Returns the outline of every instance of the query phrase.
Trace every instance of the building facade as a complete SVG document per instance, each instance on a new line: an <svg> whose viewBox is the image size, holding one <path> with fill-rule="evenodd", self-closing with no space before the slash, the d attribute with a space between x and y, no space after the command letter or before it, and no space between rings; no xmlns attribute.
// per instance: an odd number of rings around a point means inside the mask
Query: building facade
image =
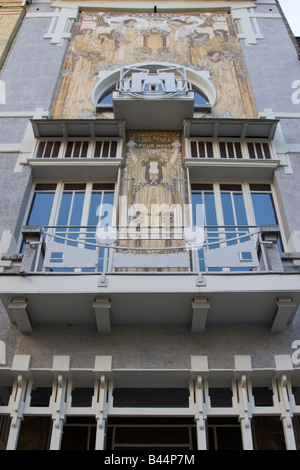
<svg viewBox="0 0 300 470"><path fill-rule="evenodd" d="M0 449L41 450L69 449L186 451L209 450L296 450L300 448L300 215L298 210L300 171L300 51L276 0L214 0L121 2L33 0L27 4L5 0L0 3L0 192Z"/></svg>

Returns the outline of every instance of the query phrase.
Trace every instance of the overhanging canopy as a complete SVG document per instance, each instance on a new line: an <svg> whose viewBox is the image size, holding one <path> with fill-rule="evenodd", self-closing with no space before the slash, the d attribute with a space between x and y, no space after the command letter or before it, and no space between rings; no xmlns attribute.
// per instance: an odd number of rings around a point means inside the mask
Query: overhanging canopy
<svg viewBox="0 0 300 470"><path fill-rule="evenodd" d="M68 140L83 139L91 140L96 138L107 137L123 138L125 130L125 122L121 120L87 119L63 120L57 120L45 119L37 120L31 119L34 135L38 139Z"/></svg>
<svg viewBox="0 0 300 470"><path fill-rule="evenodd" d="M216 139L221 138L246 139L266 139L273 140L277 125L279 121L274 119L270 120L266 119L237 119L239 120L228 118L225 119L221 118L217 119L211 118L201 118L197 119L185 120L184 125L184 137L189 138L195 137L206 138L212 138Z"/></svg>

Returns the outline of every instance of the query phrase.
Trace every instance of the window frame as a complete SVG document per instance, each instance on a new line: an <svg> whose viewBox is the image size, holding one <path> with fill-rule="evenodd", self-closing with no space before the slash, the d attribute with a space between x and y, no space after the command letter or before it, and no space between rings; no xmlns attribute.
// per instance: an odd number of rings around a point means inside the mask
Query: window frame
<svg viewBox="0 0 300 470"><path fill-rule="evenodd" d="M264 183L251 181L231 181L233 182L225 181L191 181L190 186L189 202L192 206L192 193L202 190L193 189L193 185L212 186L211 192L214 194L217 223L220 226L225 226L223 212L221 196L221 185L232 186L232 187L237 185L241 186L248 223L248 226L255 226L257 225L255 217L254 207L252 200L252 193L256 192L255 190L251 190L251 185L261 186L268 186L270 190L258 190L258 192L263 192L271 194L273 206L279 229L283 253L287 246L283 224L274 186L274 184L269 182ZM206 191L210 191L208 188Z"/></svg>
<svg viewBox="0 0 300 470"><path fill-rule="evenodd" d="M233 161L241 161L245 160L254 162L267 161L273 161L277 159L272 142L265 139L247 139L247 140L235 138L220 138L216 139L207 137L190 137L186 139L186 158L196 161L212 160ZM265 154L262 158L258 158L257 149L258 145ZM249 150L249 145L254 145L255 158L251 157L251 154ZM206 150L206 156L201 156L200 146L202 143ZM229 153L229 145L233 146L234 157L231 157ZM222 156L221 145L223 143L227 157ZM264 145L267 145L270 156L266 156L266 153L264 150ZM207 150L209 144L213 150L211 155ZM238 152L237 149L239 145L242 156L238 156ZM192 147L194 147L197 156L193 156L193 152Z"/></svg>
<svg viewBox="0 0 300 470"><path fill-rule="evenodd" d="M235 191L234 189L230 190L229 187L232 186L241 186L241 193L243 194L247 217L248 221L248 225L255 225L254 212L249 204L249 200L247 188L247 183L241 183L233 182L232 185L227 182L212 182L210 183L206 182L202 184L204 185L211 185L212 189L207 188L203 190L197 189L193 189L193 182L191 185L191 194L202 191L208 191L214 194L215 208L216 212L217 224L219 226L225 226L224 216L223 211L221 193L227 191L227 189L222 190L221 185L228 186L228 190L232 195Z"/></svg>
<svg viewBox="0 0 300 470"><path fill-rule="evenodd" d="M84 198L81 216L81 221L80 226L84 227L88 225L89 211L93 192L103 191L102 192L101 200L103 200L103 192L110 192L114 193L114 210L116 210L117 198L117 182L106 182L94 180L92 181L76 181L61 180L57 181L48 182L42 181L35 181L32 186L24 216L22 227L29 224L28 223L34 200L35 195L38 191L42 192L42 189L36 189L45 185L45 191L53 191L54 196L49 218L48 226L56 226L57 224L63 196L64 192L70 191L65 186L73 187L85 185L84 194ZM21 232L18 246L22 249L23 239L22 233ZM55 185L55 189L50 190L46 188ZM100 185L98 189L96 189L96 185ZM99 189L102 185L104 189ZM107 186L107 188L103 186Z"/></svg>
<svg viewBox="0 0 300 470"><path fill-rule="evenodd" d="M83 138L85 137L75 138L65 140L63 139L58 140L56 139L41 139L37 140L34 152L33 153L33 158L44 162L61 160L74 161L91 159L96 161L104 159L109 161L122 158L122 151L123 143L122 139L118 138L103 137L95 139ZM100 151L102 155L96 156L96 150L100 142L102 149L103 149L106 143L108 143L108 156L103 156L103 150ZM74 152L75 146L80 142L80 151L78 156L74 156ZM67 150L71 143L72 145L72 155L67 156ZM85 144L87 144L87 148L84 156L82 156L82 150ZM59 144L59 148L55 156L53 156L54 148L58 146ZM48 148L49 156L45 156L47 149ZM109 155L113 148L113 156ZM51 147L51 151L49 152L49 147Z"/></svg>

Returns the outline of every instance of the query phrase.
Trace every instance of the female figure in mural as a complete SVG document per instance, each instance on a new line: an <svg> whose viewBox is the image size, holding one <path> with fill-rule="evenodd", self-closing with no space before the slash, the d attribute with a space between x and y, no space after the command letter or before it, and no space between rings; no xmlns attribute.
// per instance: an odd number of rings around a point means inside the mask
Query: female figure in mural
<svg viewBox="0 0 300 470"><path fill-rule="evenodd" d="M130 243L133 246L149 247L153 248L165 246L178 246L179 242L178 237L170 240L170 231L174 233L174 225L181 225L182 212L184 203L180 195L184 194L182 187L184 180L181 152L181 146L178 136L159 133L148 134L142 133L136 133L127 145L128 151L126 165L124 170L122 194L127 196L128 207L132 209L127 224L134 229L134 236L130 233L132 239ZM145 229L148 234L145 238ZM146 230L150 227L150 233ZM137 226L139 231L135 230Z"/></svg>

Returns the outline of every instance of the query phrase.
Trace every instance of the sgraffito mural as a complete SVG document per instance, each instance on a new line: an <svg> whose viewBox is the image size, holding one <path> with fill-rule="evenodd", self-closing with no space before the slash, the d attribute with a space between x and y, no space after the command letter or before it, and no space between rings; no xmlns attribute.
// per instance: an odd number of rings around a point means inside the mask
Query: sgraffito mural
<svg viewBox="0 0 300 470"><path fill-rule="evenodd" d="M122 227L126 225L126 235L120 237L119 246L136 247L134 254L150 254L163 253L155 248L168 248L167 253L176 252L176 247L183 247L182 232L182 226L186 219L185 208L188 202L180 132L153 132L133 131L128 133L127 139L125 164L122 173L120 192L120 197L125 199L120 203L118 224ZM139 247L145 251L139 251Z"/></svg>
<svg viewBox="0 0 300 470"><path fill-rule="evenodd" d="M200 71L209 71L211 79L217 93L217 98L211 115L219 117L246 118L253 118L257 116L254 100L240 45L233 28L229 15L223 12L197 13L190 15L170 13L153 14L149 13L124 13L83 11L75 25L63 68L52 111L53 117L67 119L108 117L104 114L97 114L92 98L92 91L98 79L99 71L112 71L121 67L144 62L158 62L174 64Z"/></svg>
<svg viewBox="0 0 300 470"><path fill-rule="evenodd" d="M208 71L216 92L216 101L208 116L212 117L253 118L257 116L252 93L239 42L236 37L228 14L222 12L185 14L166 13L162 14L101 12L86 11L81 14L73 32L55 97L52 114L55 119L90 119L113 118L113 114L97 111L92 99L92 93L101 71L112 71L135 64L152 62L186 67L196 71ZM136 255L161 254L170 255L180 252L182 256L178 269L189 270L190 252L186 251L182 232L177 236L175 228L185 222L185 207L187 203L186 170L183 165L182 136L180 132L146 131L129 131L126 140L126 152L121 172L119 192L119 213L124 220L118 220L119 227L125 226L130 229L126 236L119 238L119 270L149 270L149 257L145 262L139 261L139 267L127 267L126 263L132 259L126 255L126 249ZM165 265L158 266L158 270L171 270L170 257L166 257ZM121 207L125 200L126 207ZM159 227L159 234L154 232ZM149 226L152 232L148 233Z"/></svg>

